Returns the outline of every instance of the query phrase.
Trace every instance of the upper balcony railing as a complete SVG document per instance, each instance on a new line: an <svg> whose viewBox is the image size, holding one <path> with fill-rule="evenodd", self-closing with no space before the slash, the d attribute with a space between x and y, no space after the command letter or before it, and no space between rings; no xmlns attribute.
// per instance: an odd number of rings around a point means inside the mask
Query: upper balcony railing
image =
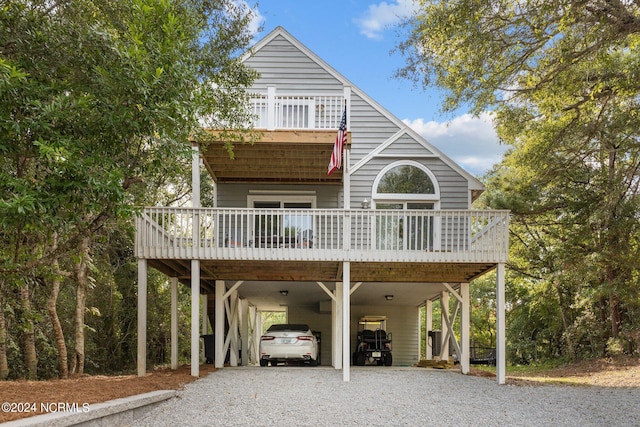
<svg viewBox="0 0 640 427"><path fill-rule="evenodd" d="M252 94L251 99L252 111L255 118L254 125L255 129L278 130L292 130L296 129L313 130L330 130L337 129L341 119L348 93L336 95L318 94L292 94L276 93L275 88L269 87L266 94Z"/></svg>
<svg viewBox="0 0 640 427"><path fill-rule="evenodd" d="M136 255L141 258L156 259L298 260L321 261L422 262L506 262L508 251L508 231L509 215L507 211L445 210L359 210L285 209L163 208L145 208L137 220Z"/></svg>

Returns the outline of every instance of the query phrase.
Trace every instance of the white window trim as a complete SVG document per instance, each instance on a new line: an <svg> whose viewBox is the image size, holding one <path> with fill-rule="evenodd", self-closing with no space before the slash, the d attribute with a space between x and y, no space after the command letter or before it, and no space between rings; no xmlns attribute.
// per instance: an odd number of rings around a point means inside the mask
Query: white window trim
<svg viewBox="0 0 640 427"><path fill-rule="evenodd" d="M286 202L301 203L307 202L311 203L311 209L316 209L316 202L317 198L315 194L311 195L312 194L249 194L247 197L247 207L253 209L254 207L254 202L280 202L281 209Z"/></svg>
<svg viewBox="0 0 640 427"><path fill-rule="evenodd" d="M440 200L440 193L439 184L435 176L427 167L420 163L412 160L399 160L388 165L381 170L373 181L372 192L372 200L375 204L375 200L386 200L421 201L431 201L435 202ZM406 166L404 165L417 167L428 175L434 186L434 193L432 194L379 193L376 191L381 180L388 171L398 166Z"/></svg>
<svg viewBox="0 0 640 427"><path fill-rule="evenodd" d="M396 203L404 205L402 211L408 211L406 203L421 202L433 203L433 210L440 210L440 193L439 184L434 174L424 165L418 162L411 160L399 160L388 165L381 170L376 177L373 183L371 202L371 208L376 209L378 203ZM398 166L404 166L406 165L416 167L426 173L431 180L434 186L434 194L393 193L378 193L377 189L381 180L388 171ZM434 250L440 250L441 246L441 235L440 237L441 219L439 216L434 216ZM373 230L373 239L376 239L375 223L372 232Z"/></svg>

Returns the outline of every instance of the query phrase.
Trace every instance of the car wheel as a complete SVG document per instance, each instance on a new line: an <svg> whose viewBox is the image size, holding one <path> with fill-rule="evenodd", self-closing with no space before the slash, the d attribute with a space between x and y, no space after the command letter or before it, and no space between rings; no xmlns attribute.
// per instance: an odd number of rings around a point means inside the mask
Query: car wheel
<svg viewBox="0 0 640 427"><path fill-rule="evenodd" d="M366 361L366 355L363 353L358 352L358 353L355 354L355 363L353 363L357 366L364 366Z"/></svg>
<svg viewBox="0 0 640 427"><path fill-rule="evenodd" d="M259 361L261 367L266 367L268 365L268 361L265 359L261 359L260 362Z"/></svg>
<svg viewBox="0 0 640 427"><path fill-rule="evenodd" d="M309 366L310 366L314 367L318 365L318 364L317 360L313 359L310 359L309 362Z"/></svg>
<svg viewBox="0 0 640 427"><path fill-rule="evenodd" d="M277 362L278 363L276 360L272 360L271 362L271 366L273 367L277 366Z"/></svg>

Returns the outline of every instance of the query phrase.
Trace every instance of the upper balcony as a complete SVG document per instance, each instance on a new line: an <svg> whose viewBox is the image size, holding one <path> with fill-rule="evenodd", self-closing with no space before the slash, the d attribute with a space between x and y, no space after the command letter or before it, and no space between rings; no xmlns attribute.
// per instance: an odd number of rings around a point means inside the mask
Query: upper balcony
<svg viewBox="0 0 640 427"><path fill-rule="evenodd" d="M254 125L256 129L269 131L282 130L326 130L337 131L346 103L349 98L349 91L345 90L344 94L290 94L277 92L275 87L269 87L266 94L252 94L251 99L252 111L255 117Z"/></svg>
<svg viewBox="0 0 640 427"><path fill-rule="evenodd" d="M275 87L269 87L265 93L251 95L251 106L254 117L255 139L254 144L235 144L233 151L233 160L229 155L223 140L207 144L202 148L202 154L205 165L215 180L220 183L254 182L284 184L298 183L340 185L343 180L343 170L338 170L330 176L327 175L327 168L344 108L350 97L348 89L344 93L318 94L309 93L291 94L277 92ZM347 132L346 148L351 145L351 133ZM292 165L304 165L304 167L292 167Z"/></svg>

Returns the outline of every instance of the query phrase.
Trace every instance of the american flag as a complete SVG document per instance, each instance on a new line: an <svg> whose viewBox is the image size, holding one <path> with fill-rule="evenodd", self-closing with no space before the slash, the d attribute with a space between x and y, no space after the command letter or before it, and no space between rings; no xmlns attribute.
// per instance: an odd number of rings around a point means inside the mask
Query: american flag
<svg viewBox="0 0 640 427"><path fill-rule="evenodd" d="M342 160L343 149L347 139L347 110L345 104L343 115L339 127L335 142L330 161L328 168L328 175L330 175L336 170L341 168Z"/></svg>

